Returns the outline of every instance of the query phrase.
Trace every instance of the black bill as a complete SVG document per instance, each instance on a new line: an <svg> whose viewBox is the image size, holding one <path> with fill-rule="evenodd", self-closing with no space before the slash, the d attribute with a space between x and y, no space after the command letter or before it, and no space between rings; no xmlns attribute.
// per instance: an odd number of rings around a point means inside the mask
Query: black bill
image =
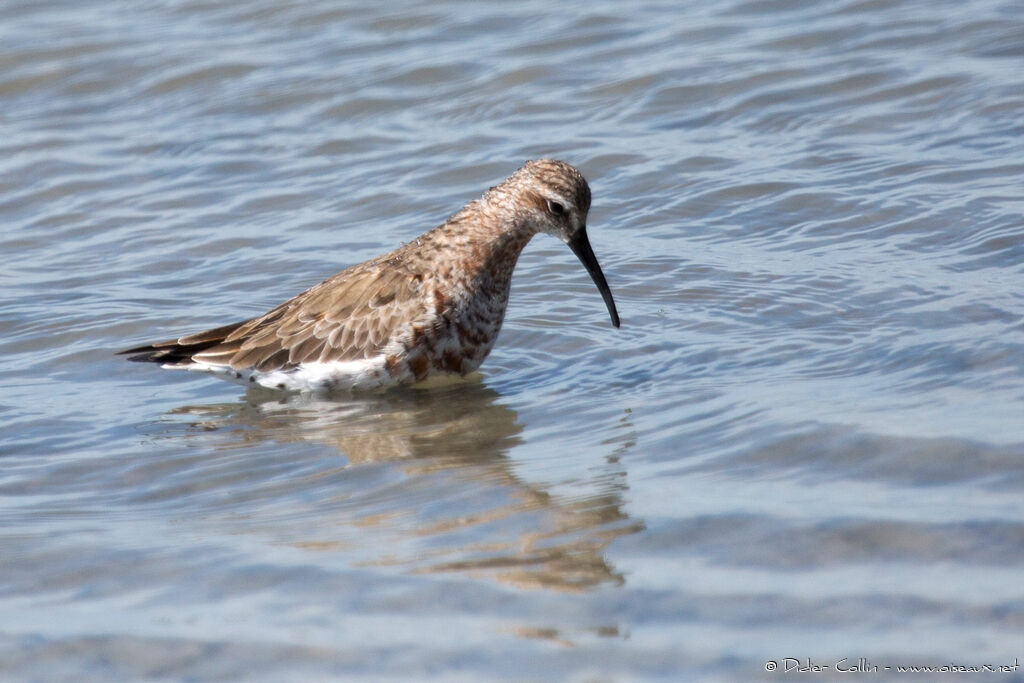
<svg viewBox="0 0 1024 683"><path fill-rule="evenodd" d="M614 327L619 328L620 322L614 301L607 282L595 255L589 242L585 227L581 227L567 242L568 245L583 264L598 288L606 304Z"/></svg>

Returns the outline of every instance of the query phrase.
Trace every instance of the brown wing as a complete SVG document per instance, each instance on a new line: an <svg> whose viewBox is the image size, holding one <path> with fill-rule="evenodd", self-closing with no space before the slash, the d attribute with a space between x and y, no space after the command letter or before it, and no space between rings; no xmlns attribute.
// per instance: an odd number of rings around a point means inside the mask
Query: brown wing
<svg viewBox="0 0 1024 683"><path fill-rule="evenodd" d="M426 305L419 296L422 277L392 261L383 267L376 262L364 263L347 269L255 319L166 342L122 352L139 354L131 359L168 363L186 363L194 361L265 371L291 368L302 362L358 360L375 356L383 349L402 323L422 316Z"/></svg>

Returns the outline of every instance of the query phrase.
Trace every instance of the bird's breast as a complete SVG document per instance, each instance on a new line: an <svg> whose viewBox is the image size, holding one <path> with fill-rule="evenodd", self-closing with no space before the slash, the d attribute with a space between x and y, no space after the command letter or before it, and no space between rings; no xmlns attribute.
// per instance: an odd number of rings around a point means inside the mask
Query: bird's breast
<svg viewBox="0 0 1024 683"><path fill-rule="evenodd" d="M461 297L457 289L435 294L435 303L443 302L436 306L432 316L412 326L405 339L387 357L388 372L399 382L406 383L421 381L432 375L466 375L478 369L493 347L501 327L508 296L500 292L488 297L481 297L479 289L471 299Z"/></svg>

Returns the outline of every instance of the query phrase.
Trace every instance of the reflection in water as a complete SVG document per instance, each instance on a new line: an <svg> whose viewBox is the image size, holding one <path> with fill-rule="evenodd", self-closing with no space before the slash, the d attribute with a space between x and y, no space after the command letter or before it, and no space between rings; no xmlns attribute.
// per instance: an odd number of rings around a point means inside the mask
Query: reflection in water
<svg viewBox="0 0 1024 683"><path fill-rule="evenodd" d="M642 529L642 525L629 519L621 507L625 473L612 457L606 463L615 470L602 472L598 490L582 497L550 492L546 485L528 482L516 475L508 451L522 441L516 412L498 402L499 394L481 383L463 383L426 389L399 389L376 395L330 399L251 392L242 403L178 408L175 413L189 415L200 434L223 433L248 443L267 441L278 443L311 442L328 444L344 455L348 463L317 474L334 496L373 498L373 505L319 506L308 511L315 519L299 528L359 530L359 547L381 548L367 563L401 565L417 572L452 572L491 577L517 586L561 590L583 590L624 579L602 555L612 539ZM376 465L401 473L400 486L391 477L376 490L366 491L366 482L353 480L360 467ZM352 547L351 538L336 541L299 537L301 530L285 540L290 545L307 549L338 550ZM311 481L305 478L283 495L301 496Z"/></svg>

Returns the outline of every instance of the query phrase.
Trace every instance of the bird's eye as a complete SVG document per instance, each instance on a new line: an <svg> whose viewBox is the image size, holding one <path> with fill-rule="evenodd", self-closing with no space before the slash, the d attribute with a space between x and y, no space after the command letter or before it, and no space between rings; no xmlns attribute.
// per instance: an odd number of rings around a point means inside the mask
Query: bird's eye
<svg viewBox="0 0 1024 683"><path fill-rule="evenodd" d="M563 215L566 211L565 207L560 203L552 200L548 200L547 203L548 209L551 214L557 216Z"/></svg>

